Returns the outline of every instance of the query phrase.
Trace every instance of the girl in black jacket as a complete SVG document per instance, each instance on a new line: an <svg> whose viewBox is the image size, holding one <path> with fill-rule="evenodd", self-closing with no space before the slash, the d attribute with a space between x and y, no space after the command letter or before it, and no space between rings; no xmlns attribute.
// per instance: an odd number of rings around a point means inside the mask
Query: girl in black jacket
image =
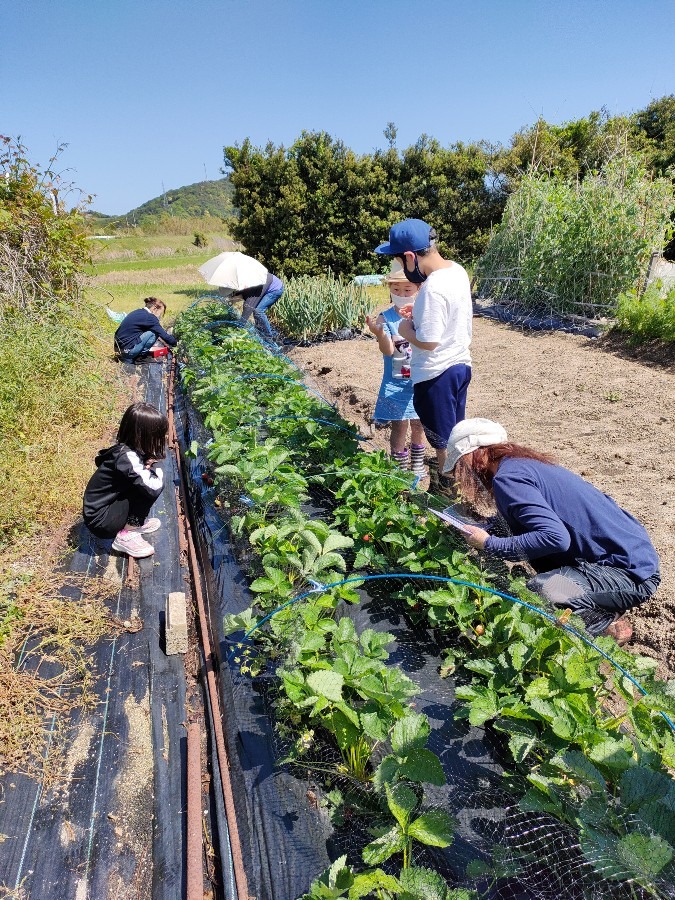
<svg viewBox="0 0 675 900"><path fill-rule="evenodd" d="M147 518L152 506L161 493L164 485L163 472L156 462L164 458L168 424L167 418L152 405L145 403L135 403L127 409L122 418L117 435L118 444L99 452L95 460L97 469L86 487L83 502L83 516L86 524L95 536L102 538L114 537L112 548L136 558L148 557L154 553L154 547L141 536L159 530L161 524L158 518Z"/></svg>

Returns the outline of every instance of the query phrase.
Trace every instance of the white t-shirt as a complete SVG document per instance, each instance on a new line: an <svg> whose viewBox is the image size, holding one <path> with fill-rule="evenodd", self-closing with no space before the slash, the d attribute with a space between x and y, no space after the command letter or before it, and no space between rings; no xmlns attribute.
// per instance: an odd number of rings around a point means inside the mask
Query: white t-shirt
<svg viewBox="0 0 675 900"><path fill-rule="evenodd" d="M423 342L438 343L438 347L432 351L424 350L413 345L411 364L411 377L413 384L434 378L456 364L471 365L470 346L472 334L472 306L469 277L461 265L453 262L451 266L433 271L423 284L415 300L413 316L417 339Z"/></svg>

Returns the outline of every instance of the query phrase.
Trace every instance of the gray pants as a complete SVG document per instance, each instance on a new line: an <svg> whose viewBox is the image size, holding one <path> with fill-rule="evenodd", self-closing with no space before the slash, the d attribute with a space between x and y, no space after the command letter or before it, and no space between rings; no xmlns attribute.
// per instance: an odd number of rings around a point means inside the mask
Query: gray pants
<svg viewBox="0 0 675 900"><path fill-rule="evenodd" d="M527 585L530 590L542 596L557 608L568 608L583 620L590 635L597 636L623 613L649 599L656 591L660 582L660 574L656 573L641 583L636 583L624 569L577 560L577 566L566 566L539 574L530 580Z"/></svg>

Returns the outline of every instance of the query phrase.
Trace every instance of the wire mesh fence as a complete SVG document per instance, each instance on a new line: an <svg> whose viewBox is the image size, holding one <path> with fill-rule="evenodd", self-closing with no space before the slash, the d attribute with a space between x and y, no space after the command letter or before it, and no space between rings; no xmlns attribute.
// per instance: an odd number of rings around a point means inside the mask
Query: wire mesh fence
<svg viewBox="0 0 675 900"><path fill-rule="evenodd" d="M599 172L575 184L558 177L526 176L508 201L504 216L476 270L477 296L519 309L526 314L540 316L577 316L594 319L614 315L619 294L645 282L651 256L662 249L667 239L674 202L672 186L667 180L648 177L639 158L628 155L611 161Z"/></svg>

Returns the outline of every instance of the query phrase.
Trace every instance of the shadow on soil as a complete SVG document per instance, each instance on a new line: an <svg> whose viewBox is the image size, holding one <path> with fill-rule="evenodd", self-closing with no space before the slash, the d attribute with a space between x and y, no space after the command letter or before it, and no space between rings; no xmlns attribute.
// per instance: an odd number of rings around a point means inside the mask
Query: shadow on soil
<svg viewBox="0 0 675 900"><path fill-rule="evenodd" d="M632 360L656 368L675 368L675 343L657 340L652 340L639 344L632 342L630 336L617 332L610 332L591 343L594 348L602 350L620 358Z"/></svg>

